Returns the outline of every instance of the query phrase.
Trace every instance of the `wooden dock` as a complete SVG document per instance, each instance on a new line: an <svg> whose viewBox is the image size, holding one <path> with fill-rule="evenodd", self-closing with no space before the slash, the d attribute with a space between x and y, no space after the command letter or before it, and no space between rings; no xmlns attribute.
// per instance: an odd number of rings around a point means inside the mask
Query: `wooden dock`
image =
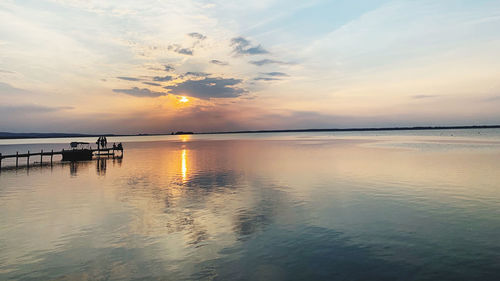
<svg viewBox="0 0 500 281"><path fill-rule="evenodd" d="M11 154L3 155L0 152L0 171L2 168L2 160L9 158L15 158L15 164L16 170L19 166L19 158L26 158L26 165L29 169L30 163L30 158L37 157L39 156L40 162L38 163L40 166L43 165L43 157L46 156L50 157L50 164L53 165L53 155L62 155L62 153L69 150L64 149L60 151L55 151L51 150L50 152L45 152L42 150L39 152L32 152L28 151L27 153L22 153L16 152L16 154ZM123 149L113 148L99 148L97 149L88 149L92 151L93 155L99 157L104 156L108 156L116 157L115 151L122 151L119 157L123 157Z"/></svg>

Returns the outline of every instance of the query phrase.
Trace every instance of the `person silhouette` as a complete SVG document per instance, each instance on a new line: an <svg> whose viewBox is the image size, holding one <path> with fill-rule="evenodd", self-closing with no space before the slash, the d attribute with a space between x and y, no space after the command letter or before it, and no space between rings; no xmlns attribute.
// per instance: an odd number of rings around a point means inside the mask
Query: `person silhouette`
<svg viewBox="0 0 500 281"><path fill-rule="evenodd" d="M100 139L101 147L104 148L105 146L105 141L104 137L101 137Z"/></svg>

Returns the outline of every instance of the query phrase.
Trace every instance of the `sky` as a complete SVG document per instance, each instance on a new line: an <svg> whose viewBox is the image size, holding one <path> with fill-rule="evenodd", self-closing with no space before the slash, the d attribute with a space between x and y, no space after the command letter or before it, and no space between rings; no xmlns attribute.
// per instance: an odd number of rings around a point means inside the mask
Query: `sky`
<svg viewBox="0 0 500 281"><path fill-rule="evenodd" d="M19 132L109 133L126 134L184 131L204 132L243 130L417 126L500 124L500 1L464 0L416 1L356 0L266 0L244 1L82 0L1 0L0 5L0 131Z"/></svg>

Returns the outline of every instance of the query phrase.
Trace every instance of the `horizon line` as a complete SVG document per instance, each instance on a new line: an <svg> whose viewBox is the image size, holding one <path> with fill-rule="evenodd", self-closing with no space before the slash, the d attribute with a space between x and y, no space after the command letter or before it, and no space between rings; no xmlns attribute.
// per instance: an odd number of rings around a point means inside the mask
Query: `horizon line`
<svg viewBox="0 0 500 281"><path fill-rule="evenodd" d="M464 129L489 129L500 128L500 124L495 125L471 125L449 126L417 126L407 127L403 126L389 127L382 127L340 128L321 128L299 129L280 129L258 130L219 131L211 132L200 132L178 131L173 135L192 134L232 134L255 133L275 133L298 132L338 132L361 131L392 131L415 130L441 130ZM60 138L83 137L112 136L120 137L123 136L149 136L170 135L174 132L168 133L147 133L125 134L97 134L75 133L54 133L56 132L44 133L35 132L25 133L0 132L0 139L15 139L38 138Z"/></svg>

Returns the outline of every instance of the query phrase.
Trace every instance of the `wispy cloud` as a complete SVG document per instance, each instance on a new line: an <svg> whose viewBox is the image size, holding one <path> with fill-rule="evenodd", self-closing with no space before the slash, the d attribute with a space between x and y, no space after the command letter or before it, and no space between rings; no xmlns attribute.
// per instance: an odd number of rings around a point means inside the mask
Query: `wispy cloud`
<svg viewBox="0 0 500 281"><path fill-rule="evenodd" d="M194 32L190 33L187 35L189 36L196 39L201 40L203 40L207 38L207 37L200 33Z"/></svg>
<svg viewBox="0 0 500 281"><path fill-rule="evenodd" d="M231 45L233 48L233 52L238 55L252 55L267 54L270 53L266 50L260 45L253 46L250 41L242 37L236 37L231 40Z"/></svg>
<svg viewBox="0 0 500 281"><path fill-rule="evenodd" d="M134 87L130 89L113 89L113 92L126 94L129 95L137 97L155 97L164 96L167 94L163 92L160 92L152 91L146 88L142 88Z"/></svg>
<svg viewBox="0 0 500 281"><path fill-rule="evenodd" d="M193 55L193 50L188 48L183 48L179 49L176 49L175 51L180 54L189 55L193 56L191 55Z"/></svg>
<svg viewBox="0 0 500 281"><path fill-rule="evenodd" d="M26 114L33 113L44 113L60 111L65 110L70 110L74 108L75 107L67 106L45 106L37 105L28 104L24 105L1 106L0 107L0 112L3 113L22 113Z"/></svg>
<svg viewBox="0 0 500 281"><path fill-rule="evenodd" d="M154 86L161 86L161 84L152 82L141 82L144 84Z"/></svg>
<svg viewBox="0 0 500 281"><path fill-rule="evenodd" d="M254 78L253 80L258 81L269 81L282 80L278 78L264 77L256 77L258 78Z"/></svg>
<svg viewBox="0 0 500 281"><path fill-rule="evenodd" d="M131 77L127 77L119 76L121 77L116 77L117 79L129 81L140 81L143 79L139 78Z"/></svg>
<svg viewBox="0 0 500 281"><path fill-rule="evenodd" d="M210 63L218 65L225 66L229 64L226 62L214 59L210 61Z"/></svg>
<svg viewBox="0 0 500 281"><path fill-rule="evenodd" d="M266 73L261 73L261 74L269 76L278 77L288 77L289 75L285 73L281 72L268 72Z"/></svg>
<svg viewBox="0 0 500 281"><path fill-rule="evenodd" d="M494 96L490 96L483 99L481 100L488 102L493 102L500 101L500 95L496 95Z"/></svg>
<svg viewBox="0 0 500 281"><path fill-rule="evenodd" d="M189 48L185 48L177 44L169 45L167 49L175 52L180 54L192 56L194 52L193 49Z"/></svg>
<svg viewBox="0 0 500 281"><path fill-rule="evenodd" d="M28 94L32 92L26 90L14 87L9 84L1 82L0 83L0 94L9 94L7 95L14 94Z"/></svg>
<svg viewBox="0 0 500 281"><path fill-rule="evenodd" d="M187 72L183 75L186 76L202 77L204 77L209 76L210 74L203 72Z"/></svg>
<svg viewBox="0 0 500 281"><path fill-rule="evenodd" d="M263 60L251 61L249 63L259 66L262 66L270 64L275 64L284 65L291 64L289 63L277 60L269 59L261 59Z"/></svg>
<svg viewBox="0 0 500 281"><path fill-rule="evenodd" d="M175 70L175 68L173 66L169 65L164 65L164 71L169 72Z"/></svg>
<svg viewBox="0 0 500 281"><path fill-rule="evenodd" d="M439 95L434 95L422 94L418 94L420 95L415 95L411 97L414 99L427 99L439 97Z"/></svg>
<svg viewBox="0 0 500 281"><path fill-rule="evenodd" d="M171 93L179 95L186 95L202 99L219 98L234 98L240 96L246 92L244 89L236 87L242 83L242 79L226 78L210 78L206 77L206 78L199 80L187 80L178 84L171 86L167 86L163 88L169 89Z"/></svg>
<svg viewBox="0 0 500 281"><path fill-rule="evenodd" d="M153 77L153 81L163 82L170 81L173 79L173 76L168 75L166 76L162 76L164 77L157 76Z"/></svg>

